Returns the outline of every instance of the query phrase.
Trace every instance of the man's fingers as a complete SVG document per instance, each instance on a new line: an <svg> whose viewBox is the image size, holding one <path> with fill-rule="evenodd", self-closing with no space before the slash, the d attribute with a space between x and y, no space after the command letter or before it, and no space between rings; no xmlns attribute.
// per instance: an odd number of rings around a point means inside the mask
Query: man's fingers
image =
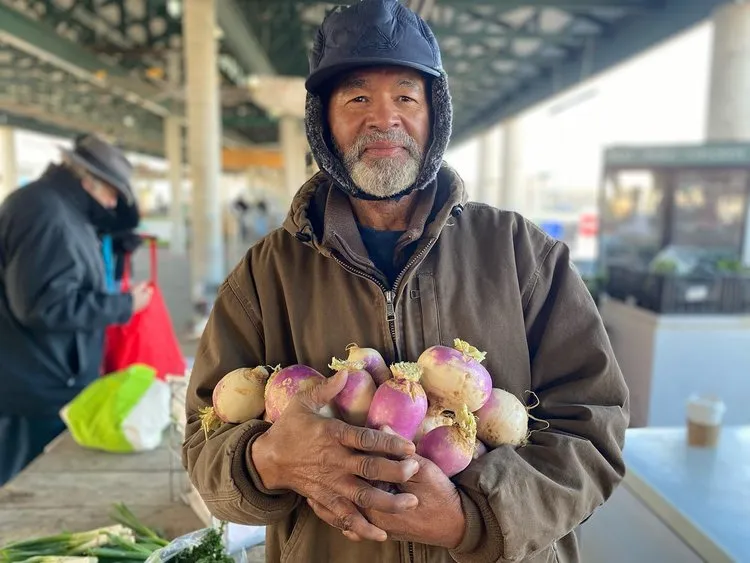
<svg viewBox="0 0 750 563"><path fill-rule="evenodd" d="M418 504L418 500L416 496L410 493L404 493L392 494L379 489L360 479L354 478L350 478L333 485L337 493L352 501L356 505L365 509L372 509L386 513L398 514L415 508Z"/></svg>
<svg viewBox="0 0 750 563"><path fill-rule="evenodd" d="M338 424L331 424L331 431L336 439L343 445L352 449L389 456L399 459L413 455L416 450L414 443L396 434L390 434L377 430L352 426L342 422Z"/></svg>
<svg viewBox="0 0 750 563"><path fill-rule="evenodd" d="M317 516L322 520L332 526L335 519L335 515L321 504L308 498L307 502ZM347 531L342 531L343 535L351 541L359 542L363 540L355 533Z"/></svg>
<svg viewBox="0 0 750 563"><path fill-rule="evenodd" d="M346 469L350 473L371 481L383 481L393 483L404 483L411 479L419 470L420 465L415 459L410 459L398 461L376 456L359 454L355 454L341 458L342 469Z"/></svg>
<svg viewBox="0 0 750 563"><path fill-rule="evenodd" d="M387 540L387 535L385 531L369 523L366 519L351 502L340 496L333 496L329 502L324 503L318 502L326 509L320 517L330 525L343 531L352 532L362 539L366 539L381 542Z"/></svg>
<svg viewBox="0 0 750 563"><path fill-rule="evenodd" d="M306 410L317 411L330 403L336 395L341 392L346 384L348 376L346 370L342 370L318 384L297 394L295 398L291 403L288 408L295 408L299 406Z"/></svg>

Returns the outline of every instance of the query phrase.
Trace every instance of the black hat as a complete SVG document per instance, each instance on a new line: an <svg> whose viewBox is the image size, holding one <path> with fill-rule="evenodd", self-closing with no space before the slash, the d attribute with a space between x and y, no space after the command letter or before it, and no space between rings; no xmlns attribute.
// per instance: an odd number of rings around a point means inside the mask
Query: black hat
<svg viewBox="0 0 750 563"><path fill-rule="evenodd" d="M63 154L71 161L87 169L91 174L117 189L129 204L133 202L135 198L130 183L133 170L132 165L121 150L95 135L83 135L75 139L73 151L62 149Z"/></svg>
<svg viewBox="0 0 750 563"><path fill-rule="evenodd" d="M305 85L308 91L315 92L332 77L350 69L372 66L392 65L409 67L435 77L441 77L442 65L438 43L431 30L419 16L395 0L363 0L351 6L332 12L325 20L317 33L312 51L309 58L310 72Z"/></svg>

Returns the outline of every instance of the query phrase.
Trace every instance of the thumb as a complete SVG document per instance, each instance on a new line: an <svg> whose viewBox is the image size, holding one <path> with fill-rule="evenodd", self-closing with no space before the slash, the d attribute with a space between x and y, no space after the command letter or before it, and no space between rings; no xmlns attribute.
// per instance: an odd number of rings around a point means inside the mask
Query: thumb
<svg viewBox="0 0 750 563"><path fill-rule="evenodd" d="M346 369L338 372L324 381L311 387L298 394L299 404L309 410L317 411L332 401L344 388L348 379L348 375Z"/></svg>

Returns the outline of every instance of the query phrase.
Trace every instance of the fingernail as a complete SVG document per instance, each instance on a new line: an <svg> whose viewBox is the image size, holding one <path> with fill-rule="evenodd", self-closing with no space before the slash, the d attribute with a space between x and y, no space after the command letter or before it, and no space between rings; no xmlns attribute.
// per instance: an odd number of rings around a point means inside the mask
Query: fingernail
<svg viewBox="0 0 750 563"><path fill-rule="evenodd" d="M407 509L413 509L417 507L418 505L418 500L415 496L411 496L411 497L407 499L406 504L407 505Z"/></svg>
<svg viewBox="0 0 750 563"><path fill-rule="evenodd" d="M407 467L407 471L411 471L412 475L416 473L419 469L419 465L417 461L413 460L408 460L406 461Z"/></svg>
<svg viewBox="0 0 750 563"><path fill-rule="evenodd" d="M379 541L383 542L387 540L387 535L385 532L381 531L378 535L377 533L377 541Z"/></svg>

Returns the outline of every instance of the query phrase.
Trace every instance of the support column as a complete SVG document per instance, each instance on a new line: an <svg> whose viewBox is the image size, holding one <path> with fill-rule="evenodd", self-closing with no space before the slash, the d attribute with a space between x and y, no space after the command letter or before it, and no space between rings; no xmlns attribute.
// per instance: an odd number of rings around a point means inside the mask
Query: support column
<svg viewBox="0 0 750 563"><path fill-rule="evenodd" d="M183 151L181 118L174 116L169 116L164 120L166 145L165 152L169 167L169 172L168 176L170 185L171 199L170 211L171 223L170 250L179 255L186 254L186 240L183 193Z"/></svg>
<svg viewBox="0 0 750 563"><path fill-rule="evenodd" d="M198 313L205 316L217 289L224 277L224 254L221 225L221 209L219 185L221 170L221 124L217 59L216 0L184 0L183 36L186 67L189 156L192 180L192 226L190 240L191 281L193 289L193 297Z"/></svg>
<svg viewBox="0 0 750 563"><path fill-rule="evenodd" d="M291 199L302 186L307 179L305 157L307 149L307 142L305 134L303 120L290 116L284 116L279 121L281 146L284 160L284 180L287 196Z"/></svg>
<svg viewBox="0 0 750 563"><path fill-rule="evenodd" d="M18 187L17 168L17 162L15 140L15 132L12 127L4 126L0 126L0 202Z"/></svg>
<svg viewBox="0 0 750 563"><path fill-rule="evenodd" d="M475 201L491 205L496 205L499 193L501 189L501 156L500 135L501 131L499 126L494 126L483 134L480 138L478 162L477 189L475 195Z"/></svg>
<svg viewBox="0 0 750 563"><path fill-rule="evenodd" d="M750 142L750 3L728 3L721 6L714 12L713 19L714 25L707 129L707 142L731 141ZM750 267L750 229L746 229L742 260L744 265ZM747 216L750 221L750 205L748 205Z"/></svg>
<svg viewBox="0 0 750 563"><path fill-rule="evenodd" d="M176 254L183 256L186 252L186 240L183 189L183 139L182 116L173 115L165 118L164 124L165 130L165 154L169 168L169 178L171 197L170 214L172 226L170 240L170 250ZM182 88L182 57L180 52L171 52L168 59L168 77L172 90L177 91Z"/></svg>
<svg viewBox="0 0 750 563"><path fill-rule="evenodd" d="M519 125L516 119L510 119L503 123L503 143L502 177L501 188L498 201L498 207L506 210L520 212L525 212L526 198L522 178L522 167L521 156L522 144L519 132Z"/></svg>
<svg viewBox="0 0 750 563"><path fill-rule="evenodd" d="M713 17L714 26L711 71L707 131L707 141L750 141L750 3L728 3L717 8Z"/></svg>

